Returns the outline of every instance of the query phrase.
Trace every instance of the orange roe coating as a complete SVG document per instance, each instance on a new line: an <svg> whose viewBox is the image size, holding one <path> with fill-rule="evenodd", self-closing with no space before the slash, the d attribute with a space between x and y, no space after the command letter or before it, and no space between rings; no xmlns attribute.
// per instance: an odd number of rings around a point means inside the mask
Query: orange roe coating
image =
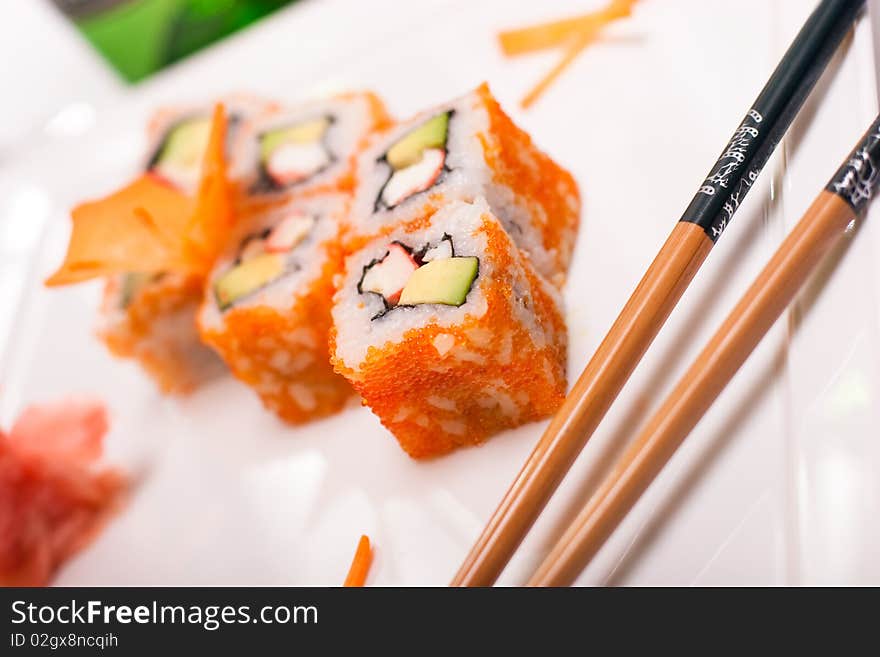
<svg viewBox="0 0 880 657"><path fill-rule="evenodd" d="M551 416L562 404L566 389L567 334L565 322L556 302L548 293L541 278L519 252L496 220L484 216L480 230L487 235L488 245L480 260L491 259L496 272L508 272L520 266L524 268L534 304L528 310L551 338L537 345L514 311L515 295L512 277L499 278L483 288L488 310L480 317L468 314L462 323L452 326L428 325L407 330L401 342L369 347L364 361L353 368L336 357L336 326L330 331L330 351L335 369L345 375L385 426L394 434L402 448L413 458L421 459L439 456L461 446L479 444L497 432Z"/></svg>
<svg viewBox="0 0 880 657"><path fill-rule="evenodd" d="M224 312L222 331L201 325L202 339L220 354L235 376L253 388L267 408L289 423L297 424L333 414L342 409L354 391L345 379L334 372L327 355L328 334L330 327L330 305L333 293L333 278L341 268L342 254L338 242L325 243L329 252L320 277L316 278L307 289L297 294L290 308L282 312L268 306L234 307ZM214 302L207 296L214 293L207 289L205 304Z"/></svg>
<svg viewBox="0 0 880 657"><path fill-rule="evenodd" d="M196 313L202 300L203 280L200 276L168 273L139 286L124 309L119 307L119 290L123 277L111 277L106 283L102 308L104 324L98 331L99 336L116 357L136 359L165 394L190 394L200 384L216 376L223 371L222 364L213 352L201 343L196 325Z"/></svg>
<svg viewBox="0 0 880 657"><path fill-rule="evenodd" d="M488 85L483 83L477 91L490 117L489 135L478 135L484 147L484 156L488 166L492 169L495 181L513 189L529 207L530 212L540 226L543 243L546 249L554 251L558 270L563 273L568 270L580 221L580 196L578 187L572 175L534 145L529 134L517 127L490 92ZM560 274L559 280L550 281L560 287L564 282L564 274Z"/></svg>

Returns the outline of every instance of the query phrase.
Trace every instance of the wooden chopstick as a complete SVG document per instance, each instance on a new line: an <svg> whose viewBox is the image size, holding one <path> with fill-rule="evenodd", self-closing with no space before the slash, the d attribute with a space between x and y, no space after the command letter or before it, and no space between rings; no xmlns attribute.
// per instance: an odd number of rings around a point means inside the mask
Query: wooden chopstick
<svg viewBox="0 0 880 657"><path fill-rule="evenodd" d="M535 586L561 586L570 584L585 567L640 497L779 317L819 263L870 199L880 180L880 120L878 116L827 186L819 195L656 413L649 421L535 573L529 584Z"/></svg>
<svg viewBox="0 0 880 657"><path fill-rule="evenodd" d="M493 584L598 425L732 217L863 6L865 0L823 0L807 20L670 235L528 459L452 581L452 586L483 586Z"/></svg>

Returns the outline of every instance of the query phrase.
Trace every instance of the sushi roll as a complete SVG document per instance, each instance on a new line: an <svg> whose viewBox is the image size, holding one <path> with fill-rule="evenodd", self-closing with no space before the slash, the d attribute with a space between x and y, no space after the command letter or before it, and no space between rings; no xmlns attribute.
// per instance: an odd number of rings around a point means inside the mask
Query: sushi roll
<svg viewBox="0 0 880 657"><path fill-rule="evenodd" d="M555 285L562 286L569 265L579 223L580 201L578 188L572 176L533 144L528 134L518 128L504 112L485 84L467 95L425 112L376 136L357 159L357 185L351 217L349 250L354 250L367 239L391 232L400 222L412 217L421 217L453 200L471 201L483 197L517 245L528 254L537 270Z"/></svg>
<svg viewBox="0 0 880 657"><path fill-rule="evenodd" d="M307 102L286 110L269 113L245 125L240 158L248 171L241 195L247 201L282 201L291 194L301 196L327 192L351 192L353 187L353 156L364 144L367 135L390 124L390 120L381 100L373 94L365 92L340 95L329 99Z"/></svg>
<svg viewBox="0 0 880 657"><path fill-rule="evenodd" d="M105 286L97 334L116 357L136 359L157 383L162 392L169 394L187 394L224 371L222 363L213 351L201 343L194 318L202 300L203 279L198 276L170 272L153 275L131 272L109 277ZM213 104L164 109L155 112L148 125L148 140L150 144L144 170L187 196L194 196L201 178L202 162L210 133ZM233 96L224 100L229 115L226 146L229 175L233 180L243 175L244 164L233 155L241 150L238 144L242 137L242 128L251 117L271 111L277 104L247 96Z"/></svg>
<svg viewBox="0 0 880 657"><path fill-rule="evenodd" d="M349 197L338 194L289 201L256 217L229 253L219 259L208 280L199 319L202 339L217 351L235 375L254 389L266 407L289 423L300 423L339 411L354 392L345 379L334 372L329 362L327 348L334 275L338 275L342 262L339 232Z"/></svg>
<svg viewBox="0 0 880 657"><path fill-rule="evenodd" d="M202 158L210 133L213 104L200 105L160 109L153 114L147 128L149 144L145 171L160 178L173 187L188 194L194 194L201 178ZM244 156L250 123L258 117L279 111L279 103L246 95L234 95L222 99L228 114L227 150L228 156L228 175L234 181L246 175L250 163Z"/></svg>
<svg viewBox="0 0 880 657"><path fill-rule="evenodd" d="M187 394L202 384L222 374L224 370L221 360L212 351L201 343L195 321L195 317L202 300L204 280L199 276L168 272L153 275L134 273L111 277L107 280L102 303L98 334L111 352L117 357L135 359L155 381L162 392L168 394Z"/></svg>
<svg viewBox="0 0 880 657"><path fill-rule="evenodd" d="M417 458L435 457L462 445L477 444L498 431L549 416L559 408L566 390L567 335L558 291L541 277L519 250L484 199L472 202L454 201L420 221L411 221L372 241L346 259L344 274L334 298L330 347L333 364L350 382L410 456Z"/></svg>

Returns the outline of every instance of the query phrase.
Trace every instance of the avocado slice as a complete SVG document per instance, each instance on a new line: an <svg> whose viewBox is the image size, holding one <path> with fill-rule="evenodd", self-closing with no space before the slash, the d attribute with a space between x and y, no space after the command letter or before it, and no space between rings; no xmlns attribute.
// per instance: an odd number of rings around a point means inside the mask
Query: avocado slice
<svg viewBox="0 0 880 657"><path fill-rule="evenodd" d="M330 124L330 119L326 117L321 117L309 121L268 131L259 136L261 162L265 164L275 149L286 143L305 144L320 141Z"/></svg>
<svg viewBox="0 0 880 657"><path fill-rule="evenodd" d="M165 140L154 165L155 168L161 169L169 165L175 169L188 168L196 168L200 166L210 136L211 120L205 117L199 117L180 122L171 129Z"/></svg>
<svg viewBox="0 0 880 657"><path fill-rule="evenodd" d="M214 289L218 304L221 310L225 310L236 301L266 285L283 273L284 267L284 258L279 254L266 253L250 259L232 268L215 281Z"/></svg>
<svg viewBox="0 0 880 657"><path fill-rule="evenodd" d="M432 260L414 272L405 286L400 296L399 305L412 305L432 303L456 306L462 305L477 275L479 262L477 257L452 257L443 259Z"/></svg>
<svg viewBox="0 0 880 657"><path fill-rule="evenodd" d="M386 153L386 159L393 169L398 170L418 162L424 150L430 148L445 148L447 137L450 113L446 112L435 116L411 131L393 145Z"/></svg>

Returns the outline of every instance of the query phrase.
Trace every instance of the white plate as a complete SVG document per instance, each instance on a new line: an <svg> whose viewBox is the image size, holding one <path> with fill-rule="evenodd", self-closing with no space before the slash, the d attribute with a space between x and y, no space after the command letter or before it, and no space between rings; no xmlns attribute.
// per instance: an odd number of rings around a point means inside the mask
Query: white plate
<svg viewBox="0 0 880 657"><path fill-rule="evenodd" d="M497 436L485 445L424 464L409 459L367 409L355 409L299 429L287 428L264 411L248 389L229 377L182 401L162 399L135 366L109 357L91 333L99 291L95 283L49 292L38 283L61 260L67 233L66 207L78 199L108 191L134 171L142 151L142 124L150 107L242 88L290 99L321 90L375 88L401 116L452 96L487 78L504 104L542 147L574 171L585 197L583 224L567 294L572 379L580 371L814 3L794 0L723 2L684 0L645 3L580 57L531 112L520 112L515 102L556 57L554 53L511 61L500 56L493 38L499 28L572 13L571 2L433 0L417 3L326 0L301 4L132 90L118 107L98 112L96 126L83 135L35 149L0 174L0 300L11 309L10 336L0 366L0 417L6 424L24 404L82 391L106 398L113 414L109 457L137 472L138 485L128 508L56 579L58 584L337 584L343 580L359 534L370 534L378 551L369 582L377 585L446 584L545 426L537 423ZM583 584L737 584L880 583L880 482L880 264L880 208L875 208L764 342L579 582ZM878 111L870 22L861 21L696 281L504 576L504 584L523 583L616 453L672 385Z"/></svg>

